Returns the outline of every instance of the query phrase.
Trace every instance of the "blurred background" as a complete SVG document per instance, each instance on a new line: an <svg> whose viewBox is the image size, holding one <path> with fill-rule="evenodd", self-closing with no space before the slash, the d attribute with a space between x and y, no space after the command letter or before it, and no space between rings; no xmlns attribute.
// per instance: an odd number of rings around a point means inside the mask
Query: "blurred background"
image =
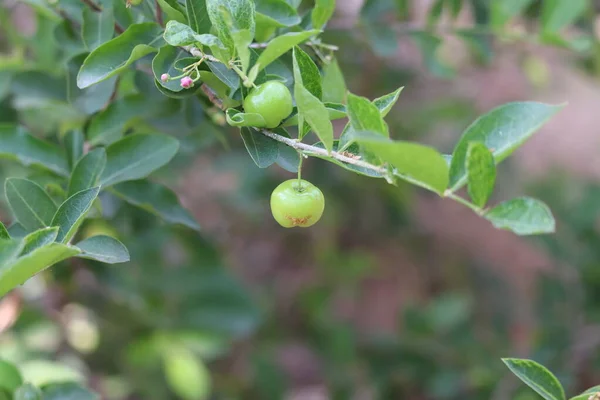
<svg viewBox="0 0 600 400"><path fill-rule="evenodd" d="M512 20L498 31L491 18L494 1L340 0L323 41L339 46L337 60L351 92L374 99L405 85L399 101L387 118L393 138L425 142L449 154L462 132L478 115L511 100L534 100L569 105L499 169L494 203L523 193L540 198L552 208L558 223L556 235L525 239L496 229L464 207L405 184L396 187L352 173L315 158L305 163L304 177L320 187L326 196L326 212L320 223L310 229L287 230L278 226L269 213L269 193L292 174L275 165L263 171L252 163L235 129L215 125L196 100L172 101L161 97L145 70L152 57L143 59L121 78L122 93L147 96L169 105L161 116L133 107L124 96L117 118L124 129L151 128L177 136L183 143L178 157L154 178L171 186L201 225L201 233L168 224L107 194L102 199L103 217L85 222L84 235L107 231L124 242L131 252L131 263L112 266L74 259L52 267L0 301L0 356L14 361L38 382L58 374L76 375L105 398L118 400L217 399L299 400L354 399L456 400L460 399L525 400L539 398L507 372L500 357L529 357L551 368L572 395L600 382L600 162L599 152L600 50L596 29L598 2L587 1L574 22L561 28L560 38L539 35L542 1L501 0ZM80 0L1 0L0 9L0 122L22 122L38 135L57 140L77 125L72 102L64 100L74 72L65 61L71 34L49 9L71 14ZM24 175L26 170L9 160L0 160L0 177ZM0 219L8 224L11 218L4 203L0 205Z"/></svg>

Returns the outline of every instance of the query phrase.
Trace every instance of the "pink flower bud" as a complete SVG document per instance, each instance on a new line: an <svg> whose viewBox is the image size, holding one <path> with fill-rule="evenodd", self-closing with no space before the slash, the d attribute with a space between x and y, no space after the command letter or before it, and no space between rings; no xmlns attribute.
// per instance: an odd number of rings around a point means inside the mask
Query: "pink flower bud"
<svg viewBox="0 0 600 400"><path fill-rule="evenodd" d="M160 78L163 83L166 83L170 78L169 74L165 73L163 73Z"/></svg>
<svg viewBox="0 0 600 400"><path fill-rule="evenodd" d="M181 78L180 83L181 87L186 88L186 89L192 87L194 83L192 79L188 76Z"/></svg>

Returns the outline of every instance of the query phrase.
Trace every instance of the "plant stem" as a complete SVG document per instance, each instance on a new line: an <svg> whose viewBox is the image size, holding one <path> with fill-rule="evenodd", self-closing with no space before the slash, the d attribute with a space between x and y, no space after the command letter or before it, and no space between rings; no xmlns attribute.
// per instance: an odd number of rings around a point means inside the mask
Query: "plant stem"
<svg viewBox="0 0 600 400"><path fill-rule="evenodd" d="M484 210L480 208L474 204L463 198L449 191L448 191L444 193L444 197L446 197L454 200L459 203L468 207L477 213L477 214L482 215L484 211Z"/></svg>
<svg viewBox="0 0 600 400"><path fill-rule="evenodd" d="M298 173L298 187L300 190L301 186L301 176L303 160L304 156L303 156L302 152L298 151L299 158Z"/></svg>

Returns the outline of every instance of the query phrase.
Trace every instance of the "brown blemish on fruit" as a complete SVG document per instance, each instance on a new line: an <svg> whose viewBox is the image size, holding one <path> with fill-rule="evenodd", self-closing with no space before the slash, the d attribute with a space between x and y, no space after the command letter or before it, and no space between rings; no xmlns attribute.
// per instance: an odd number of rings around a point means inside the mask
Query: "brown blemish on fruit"
<svg viewBox="0 0 600 400"><path fill-rule="evenodd" d="M293 226L301 226L306 224L312 217L312 215L307 216L303 218L297 218L287 215L286 214L285 218L291 221Z"/></svg>

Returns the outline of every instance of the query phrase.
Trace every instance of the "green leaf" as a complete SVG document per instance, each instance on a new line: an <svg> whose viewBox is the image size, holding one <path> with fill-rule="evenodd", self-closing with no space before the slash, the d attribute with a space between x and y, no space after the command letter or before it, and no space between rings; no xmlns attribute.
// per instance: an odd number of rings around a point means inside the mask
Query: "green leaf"
<svg viewBox="0 0 600 400"><path fill-rule="evenodd" d="M164 371L167 382L172 390L181 398L185 400L204 400L209 398L211 391L211 386L210 373L193 352L182 346L171 343L163 353L163 357Z"/></svg>
<svg viewBox="0 0 600 400"><path fill-rule="evenodd" d="M19 256L24 256L28 254L41 247L48 245L52 243L56 240L58 233L58 227L51 227L38 230L29 234L23 238L23 248Z"/></svg>
<svg viewBox="0 0 600 400"><path fill-rule="evenodd" d="M10 235L4 224L0 221L0 240L9 239L10 239Z"/></svg>
<svg viewBox="0 0 600 400"><path fill-rule="evenodd" d="M502 360L513 373L526 384L539 394L546 400L565 400L566 398L562 386L556 377L546 368L535 361L522 359L507 358Z"/></svg>
<svg viewBox="0 0 600 400"><path fill-rule="evenodd" d="M4 360L0 360L0 389L3 389L11 393L17 389L22 383L22 378L20 373L16 367L12 364Z"/></svg>
<svg viewBox="0 0 600 400"><path fill-rule="evenodd" d="M372 152L382 160L390 164L395 168L393 174L413 184L435 192L439 194L443 194L448 182L448 166L445 160L438 151L430 147L415 143L400 141L392 141L377 134L372 134L368 135L358 135L355 141L368 151Z"/></svg>
<svg viewBox="0 0 600 400"><path fill-rule="evenodd" d="M571 398L568 400L588 400L591 398L593 399L592 395L596 395L600 393L600 384L599 386L595 386L587 390L581 394L577 396Z"/></svg>
<svg viewBox="0 0 600 400"><path fill-rule="evenodd" d="M15 178L10 178L6 180L5 187L6 196L11 209L17 221L29 231L31 231L49 226L56 211L56 206L52 200L48 195L40 186L35 183L25 179Z"/></svg>
<svg viewBox="0 0 600 400"><path fill-rule="evenodd" d="M544 34L550 34L555 33L568 26L573 24L586 11L589 2L586 0L547 0L542 3L542 16L541 14L542 29Z"/></svg>
<svg viewBox="0 0 600 400"><path fill-rule="evenodd" d="M168 1L164 0L157 0L162 10L167 16L167 21L174 20L184 24L187 23L187 20L183 13L177 8L172 6Z"/></svg>
<svg viewBox="0 0 600 400"><path fill-rule="evenodd" d="M435 0L435 1L429 10L427 17L427 25L430 30L439 20L443 11L445 2L447 0Z"/></svg>
<svg viewBox="0 0 600 400"><path fill-rule="evenodd" d="M141 179L168 163L174 157L178 150L179 146L179 142L175 139L169 136L158 134L134 134L126 137L114 143L107 148L107 159L106 166L101 177L100 182L102 186L108 186L124 181Z"/></svg>
<svg viewBox="0 0 600 400"><path fill-rule="evenodd" d="M33 165L38 166L56 173L62 176L68 176L69 172L68 164L66 159L60 148L52 144L43 141L31 135L23 127L12 125L0 124L0 156L14 159L26 166Z"/></svg>
<svg viewBox="0 0 600 400"><path fill-rule="evenodd" d="M53 243L52 244L39 248L25 256L20 257L11 263L0 267L0 296L4 295L9 291L21 284L36 274L56 263L78 254L80 250L63 244Z"/></svg>
<svg viewBox="0 0 600 400"><path fill-rule="evenodd" d="M5 265L12 263L18 256L22 250L23 246L22 241L2 239L0 239L0 269ZM13 237L16 235L12 235Z"/></svg>
<svg viewBox="0 0 600 400"><path fill-rule="evenodd" d="M83 149L85 138L83 134L80 129L76 129L68 132L64 137L64 146L66 149L66 153L68 164L70 169L72 169L83 154Z"/></svg>
<svg viewBox="0 0 600 400"><path fill-rule="evenodd" d="M76 247L82 251L77 257L99 261L105 263L112 264L128 262L130 259L129 253L126 247L118 240L108 236L102 235L98 235L86 239L76 244Z"/></svg>
<svg viewBox="0 0 600 400"><path fill-rule="evenodd" d="M98 148L86 154L77 164L73 170L69 184L68 193L69 197L76 193L96 186L99 178L105 168L106 162L106 151L102 148Z"/></svg>
<svg viewBox="0 0 600 400"><path fill-rule="evenodd" d="M209 33L211 28L211 22L208 15L207 11L206 0L187 0L185 1L189 24L189 25L196 33L201 34Z"/></svg>
<svg viewBox="0 0 600 400"><path fill-rule="evenodd" d="M404 87L401 87L393 92L378 98L373 101L373 104L378 108L380 112L382 117L385 117L396 103Z"/></svg>
<svg viewBox="0 0 600 400"><path fill-rule="evenodd" d="M283 0L256 0L256 22L257 26L261 25L278 28L283 27L291 27L300 24L301 20L296 9Z"/></svg>
<svg viewBox="0 0 600 400"><path fill-rule="evenodd" d="M224 64L220 63L208 62L207 64L209 68L218 78L220 80L230 88L231 93L235 92L240 86L240 77L232 70L226 67Z"/></svg>
<svg viewBox="0 0 600 400"><path fill-rule="evenodd" d="M110 41L106 42L91 52L85 60L77 77L77 84L80 89L85 88L109 78L114 75L119 73L135 61L149 54L157 51L164 43L162 36L162 27L154 23L142 23L132 25L124 32Z"/></svg>
<svg viewBox="0 0 600 400"><path fill-rule="evenodd" d="M308 124L323 143L328 151L331 151L333 147L333 127L329 117L328 111L324 104L304 87L301 82L300 73L295 57L294 60L294 75L295 79L294 94L298 111L299 126L303 126L304 121Z"/></svg>
<svg viewBox="0 0 600 400"><path fill-rule="evenodd" d="M39 387L44 387L65 382L74 382L81 383L85 382L85 378L82 373L63 363L41 359L34 359L34 360L22 362L19 366L25 382L30 382ZM77 249L71 247L71 249L77 252ZM58 245L65 247L64 245Z"/></svg>
<svg viewBox="0 0 600 400"><path fill-rule="evenodd" d="M24 383L15 391L13 400L42 400L42 394L41 390L30 383Z"/></svg>
<svg viewBox="0 0 600 400"><path fill-rule="evenodd" d="M111 5L104 5L102 12L96 12L87 6L83 10L83 17L82 34L83 40L89 51L92 51L104 43L112 39L114 31L114 19L113 10Z"/></svg>
<svg viewBox="0 0 600 400"><path fill-rule="evenodd" d="M497 29L501 28L511 19L519 15L528 7L533 3L533 0L491 0L490 8L491 22L492 26Z"/></svg>
<svg viewBox="0 0 600 400"><path fill-rule="evenodd" d="M352 93L348 93L348 103L347 110L352 128L356 131L365 131L374 132L386 137L389 137L389 129L383 118L381 113L376 105L366 98L354 95Z"/></svg>
<svg viewBox="0 0 600 400"><path fill-rule="evenodd" d="M503 105L480 117L469 126L462 135L453 152L450 170L450 187L452 191L459 189L466 181L465 163L469 142L480 142L493 152L496 163L500 163L522 144L552 116L563 107L534 102L516 102Z"/></svg>
<svg viewBox="0 0 600 400"><path fill-rule="evenodd" d="M342 104L325 102L323 103L327 110L328 114L330 120L334 120L348 117L347 116L346 107ZM283 126L291 126L298 125L298 119L297 108L295 108L291 115L284 121Z"/></svg>
<svg viewBox="0 0 600 400"><path fill-rule="evenodd" d="M259 72L265 68L271 63L287 52L292 49L297 45L320 32L319 30L312 30L308 31L287 33L279 36L270 41L265 50L261 53L256 62L249 72L248 76L256 76Z"/></svg>
<svg viewBox="0 0 600 400"><path fill-rule="evenodd" d="M282 143L278 143L278 147L279 149L277 158L276 163L284 169L290 172L294 173L298 173L299 161L300 161L298 152L294 149Z"/></svg>
<svg viewBox="0 0 600 400"><path fill-rule="evenodd" d="M333 14L335 10L336 2L335 0L315 0L315 5L312 11L311 15L312 27L318 29L322 29L329 20Z"/></svg>
<svg viewBox="0 0 600 400"><path fill-rule="evenodd" d="M325 102L342 103L346 103L347 89L343 74L336 59L335 58L323 67L322 87L323 91L323 96L322 100Z"/></svg>
<svg viewBox="0 0 600 400"><path fill-rule="evenodd" d="M144 180L119 183L112 188L112 192L132 205L139 207L161 218L170 223L183 225L195 230L201 229L193 216L185 209L181 206L175 193L168 188L162 185Z"/></svg>
<svg viewBox="0 0 600 400"><path fill-rule="evenodd" d="M100 396L92 392L76 383L67 382L65 383L58 383L49 385L44 387L43 396L43 400L101 400Z"/></svg>
<svg viewBox="0 0 600 400"><path fill-rule="evenodd" d="M555 232L555 222L552 214L549 208L545 204L538 200L527 197L522 197L506 201L487 211L484 215L496 228L509 230L519 235L532 235L550 233Z"/></svg>
<svg viewBox="0 0 600 400"><path fill-rule="evenodd" d="M266 127L266 122L262 116L262 115L255 113L243 113L237 110L231 108L226 110L226 119L228 124L232 126L241 127Z"/></svg>
<svg viewBox="0 0 600 400"><path fill-rule="evenodd" d="M248 152L253 160L259 168L265 168L273 164L278 159L279 151L278 142L252 129L251 129L245 127L241 129L241 136Z"/></svg>
<svg viewBox="0 0 600 400"><path fill-rule="evenodd" d="M177 21L168 21L164 34L164 38L167 43L172 46L181 46L192 45L198 43L204 46L210 46L208 47L216 46L225 51L226 49L219 38L211 34L198 34L192 30L190 26L181 23Z"/></svg>
<svg viewBox="0 0 600 400"><path fill-rule="evenodd" d="M178 76L182 72L175 67L180 66L180 62L189 58L189 54L185 50L170 46L165 46L160 48L152 62L153 73L157 84L173 92L178 92L187 91L180 86L180 81L176 79L169 80L166 82L161 82L161 75L165 73L171 76ZM193 93L199 89L195 86L189 89Z"/></svg>
<svg viewBox="0 0 600 400"><path fill-rule="evenodd" d="M57 242L68 243L73 237L99 193L99 187L95 187L77 193L68 198L58 209L50 225L59 227L59 231L56 240Z"/></svg>
<svg viewBox="0 0 600 400"><path fill-rule="evenodd" d="M307 53L303 51L300 47L296 46L293 50L293 56L297 64L297 66L300 72L301 79L301 83L312 95L320 100L322 98L323 92L321 84L321 76L318 68L314 62Z"/></svg>
<svg viewBox="0 0 600 400"><path fill-rule="evenodd" d="M494 158L492 154L484 144L476 142L470 142L468 149L466 163L466 168L468 176L468 192L474 204L481 208L484 207L492 193L494 188L496 177L496 171Z"/></svg>

